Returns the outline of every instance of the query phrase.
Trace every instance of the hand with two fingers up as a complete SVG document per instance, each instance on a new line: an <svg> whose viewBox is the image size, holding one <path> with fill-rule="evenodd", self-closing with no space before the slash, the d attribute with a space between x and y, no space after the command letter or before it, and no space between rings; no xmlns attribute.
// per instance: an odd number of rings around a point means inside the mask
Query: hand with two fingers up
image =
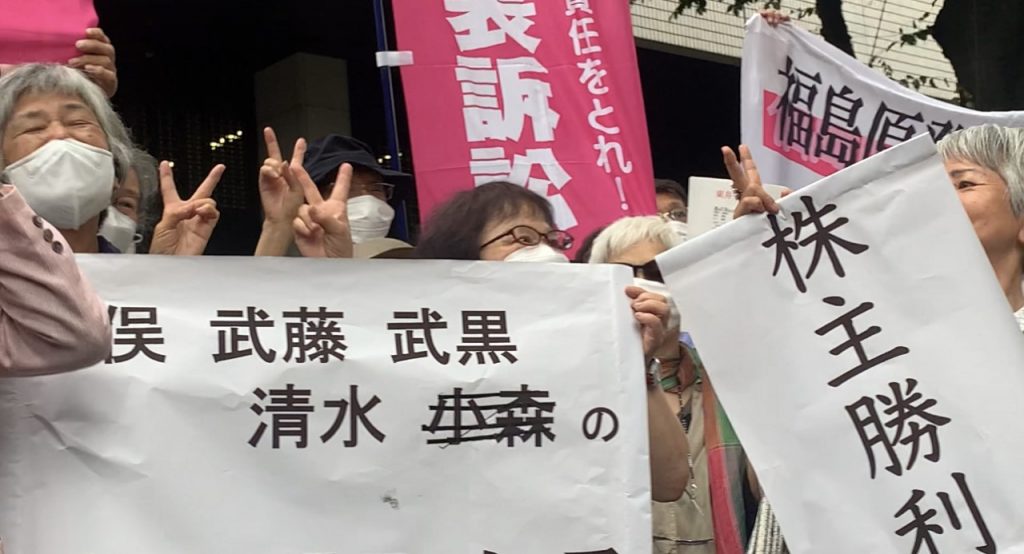
<svg viewBox="0 0 1024 554"><path fill-rule="evenodd" d="M327 198L323 197L318 188L304 168L302 163L307 147L305 140L300 138L297 142L291 163L283 166L283 174L290 188L298 187L303 191L306 203L301 205L293 223L296 245L304 257L352 258L353 254L353 244L347 209L347 204L353 173L353 167L345 162L339 169L337 178Z"/></svg>
<svg viewBox="0 0 1024 554"><path fill-rule="evenodd" d="M221 215L212 196L226 168L222 165L216 165L188 200L182 200L175 185L172 168L167 161L162 161L159 168L160 187L164 205L163 216L154 229L150 250L150 254L177 255L202 255Z"/></svg>

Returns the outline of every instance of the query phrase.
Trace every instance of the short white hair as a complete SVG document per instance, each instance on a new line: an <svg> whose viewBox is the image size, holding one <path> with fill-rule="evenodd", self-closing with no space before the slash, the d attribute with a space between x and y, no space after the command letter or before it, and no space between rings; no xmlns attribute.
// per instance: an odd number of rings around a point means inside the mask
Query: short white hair
<svg viewBox="0 0 1024 554"><path fill-rule="evenodd" d="M613 223L601 232L594 241L588 263L606 263L610 260L619 256L627 250L642 242L651 241L660 244L669 249L679 244L682 240L666 221L658 216L639 216L623 218Z"/></svg>
<svg viewBox="0 0 1024 554"><path fill-rule="evenodd" d="M119 184L126 177L130 164L130 140L128 131L101 89L76 69L54 64L26 64L19 67L0 78L0 143L3 139L6 127L12 116L15 105L26 94L37 94L58 93L78 97L96 116L98 122L106 137L109 149L114 159L116 180ZM0 150L0 169L4 169L8 164Z"/></svg>
<svg viewBox="0 0 1024 554"><path fill-rule="evenodd" d="M1010 203L1014 214L1019 217L1024 215L1024 129L1004 127L991 124L987 124L956 131L949 134L938 143L938 150L944 161L957 161L975 164L999 174L1008 185Z"/></svg>

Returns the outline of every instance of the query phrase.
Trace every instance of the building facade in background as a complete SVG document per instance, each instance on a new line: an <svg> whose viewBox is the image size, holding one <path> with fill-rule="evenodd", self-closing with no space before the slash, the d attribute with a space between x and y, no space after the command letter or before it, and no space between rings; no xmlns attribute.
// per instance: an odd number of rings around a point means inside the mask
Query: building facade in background
<svg viewBox="0 0 1024 554"><path fill-rule="evenodd" d="M941 99L953 99L956 95L956 82L952 67L934 40L928 39L911 46L899 44L901 34L930 26L943 5L944 0L843 0L844 14L857 57L862 62L885 74L886 65L891 71L891 77L898 80L908 77L927 78L929 83L919 89L922 93ZM673 0L637 0L632 6L634 33L640 45L728 63L739 63L746 19L758 12L748 8L742 17L726 12L729 0L709 0L706 14L698 15L691 10L675 19L671 16L678 3ZM784 13L794 13L815 6L814 0L788 0L782 3ZM815 15L795 21L799 25L815 33L820 33L821 23Z"/></svg>

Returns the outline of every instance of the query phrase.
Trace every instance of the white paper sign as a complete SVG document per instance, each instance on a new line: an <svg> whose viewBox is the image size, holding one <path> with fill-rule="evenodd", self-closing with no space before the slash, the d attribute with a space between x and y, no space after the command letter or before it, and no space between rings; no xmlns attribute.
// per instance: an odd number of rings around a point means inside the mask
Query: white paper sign
<svg viewBox="0 0 1024 554"><path fill-rule="evenodd" d="M690 177L688 183L688 237L692 238L724 225L733 219L733 215L738 204L732 185L732 181L727 179L700 177ZM775 199L780 199L785 187L767 184L763 187Z"/></svg>
<svg viewBox="0 0 1024 554"><path fill-rule="evenodd" d="M658 260L721 400L753 464L794 554L927 553L914 547L916 540L933 540L938 552L1024 553L1024 481L1019 477L1024 438L1018 424L1024 417L1024 341L993 272L929 139L922 136L782 199L785 217L747 216L663 254Z"/></svg>
<svg viewBox="0 0 1024 554"><path fill-rule="evenodd" d="M903 87L796 25L785 24L773 29L758 15L748 20L742 55L741 98L742 141L750 147L763 181L798 189L889 147L926 132L936 141L955 129L990 123L1013 127L1024 127L1024 112L978 112L934 99Z"/></svg>
<svg viewBox="0 0 1024 554"><path fill-rule="evenodd" d="M634 553L650 550L649 485L643 356L624 288L631 281L627 269L528 264L244 259L83 256L80 261L94 284L115 309L114 363L63 376L0 381L0 529L8 554L179 554L183 553L494 554Z"/></svg>

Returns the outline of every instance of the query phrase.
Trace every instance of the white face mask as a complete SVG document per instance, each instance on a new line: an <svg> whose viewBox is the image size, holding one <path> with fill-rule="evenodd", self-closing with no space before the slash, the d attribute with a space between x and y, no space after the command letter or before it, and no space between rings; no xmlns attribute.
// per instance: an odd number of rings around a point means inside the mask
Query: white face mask
<svg viewBox="0 0 1024 554"><path fill-rule="evenodd" d="M504 258L504 262L528 262L551 263L568 263L569 259L561 252L542 242L536 245L521 248L513 252Z"/></svg>
<svg viewBox="0 0 1024 554"><path fill-rule="evenodd" d="M688 239L688 224L683 222L675 221L669 221L668 224L671 229L684 241Z"/></svg>
<svg viewBox="0 0 1024 554"><path fill-rule="evenodd" d="M666 329L671 332L678 334L681 329L681 316L669 290L664 283L638 278L634 278L634 285L642 288L651 293L660 295L665 297L669 305L669 318Z"/></svg>
<svg viewBox="0 0 1024 554"><path fill-rule="evenodd" d="M28 156L7 167L5 171L8 180L17 188L28 204L38 215L60 230L72 230L80 228L83 224L99 214L111 204L115 177L113 156L110 152L70 139L52 140Z"/></svg>
<svg viewBox="0 0 1024 554"><path fill-rule="evenodd" d="M107 209L106 217L99 230L99 235L106 239L116 247L121 253L132 254L136 253L136 243L140 241L142 237L137 234L137 224L130 218L111 206Z"/></svg>
<svg viewBox="0 0 1024 554"><path fill-rule="evenodd" d="M386 237L390 228L395 215L394 209L384 201L371 195L363 195L348 200L347 207L349 221L353 242L357 244Z"/></svg>

